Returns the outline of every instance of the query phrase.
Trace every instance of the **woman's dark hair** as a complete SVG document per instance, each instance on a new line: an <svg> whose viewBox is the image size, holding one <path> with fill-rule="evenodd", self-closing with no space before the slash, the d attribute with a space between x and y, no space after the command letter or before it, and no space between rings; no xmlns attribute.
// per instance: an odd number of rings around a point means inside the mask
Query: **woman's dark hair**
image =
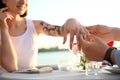
<svg viewBox="0 0 120 80"><path fill-rule="evenodd" d="M0 0L0 9L6 7L6 5L1 1L3 0Z"/></svg>
<svg viewBox="0 0 120 80"><path fill-rule="evenodd" d="M22 15L19 16L23 17L27 16L28 11L26 9L26 12Z"/></svg>
<svg viewBox="0 0 120 80"><path fill-rule="evenodd" d="M6 5L1 1L3 0L0 0L0 9L6 7ZM22 17L28 16L27 15L27 10L23 15L19 15Z"/></svg>

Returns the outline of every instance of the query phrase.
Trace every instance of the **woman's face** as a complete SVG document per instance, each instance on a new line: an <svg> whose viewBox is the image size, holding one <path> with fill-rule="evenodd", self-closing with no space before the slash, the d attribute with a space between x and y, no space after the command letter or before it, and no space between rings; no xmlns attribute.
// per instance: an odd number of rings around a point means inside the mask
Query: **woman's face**
<svg viewBox="0 0 120 80"><path fill-rule="evenodd" d="M8 7L8 11L14 15L18 15L16 14L23 15L27 10L28 4L28 0L3 0L3 3Z"/></svg>

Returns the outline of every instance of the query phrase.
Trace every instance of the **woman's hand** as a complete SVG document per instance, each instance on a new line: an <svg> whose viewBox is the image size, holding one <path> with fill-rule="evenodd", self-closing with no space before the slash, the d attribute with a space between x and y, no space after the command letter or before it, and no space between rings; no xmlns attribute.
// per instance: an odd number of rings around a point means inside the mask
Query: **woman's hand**
<svg viewBox="0 0 120 80"><path fill-rule="evenodd" d="M80 37L81 35L80 40L82 49L85 55L88 59L88 60L97 61L102 61L103 60L107 49L108 49L108 45L103 41L102 40L102 39L96 36L91 34L89 37L89 40L84 40L81 34Z"/></svg>
<svg viewBox="0 0 120 80"><path fill-rule="evenodd" d="M80 33L85 40L86 38L89 33L85 27L82 26L84 25L81 25L76 19L70 18L72 19L68 19L64 25L62 29L62 32L64 39L63 43L65 43L67 39L67 34L70 33L70 49L72 49L72 45L75 37L73 36L76 36L76 39L78 46L79 51L81 48L81 42L79 41L80 37Z"/></svg>
<svg viewBox="0 0 120 80"><path fill-rule="evenodd" d="M95 35L99 37L106 42L113 41L114 40L113 36L114 36L112 31L114 31L112 29L114 28L103 25L94 25L92 26L88 26L86 27L87 29L90 33Z"/></svg>
<svg viewBox="0 0 120 80"><path fill-rule="evenodd" d="M8 20L14 19L13 18L13 17L7 10L7 8L3 8L1 9L0 10L0 26L1 24L0 28L8 28L7 21Z"/></svg>

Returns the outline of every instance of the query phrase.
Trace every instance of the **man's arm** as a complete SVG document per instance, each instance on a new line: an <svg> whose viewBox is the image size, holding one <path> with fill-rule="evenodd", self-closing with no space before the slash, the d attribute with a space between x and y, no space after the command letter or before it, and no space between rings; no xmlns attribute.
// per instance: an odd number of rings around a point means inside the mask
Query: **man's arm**
<svg viewBox="0 0 120 80"><path fill-rule="evenodd" d="M120 36L119 38L120 34L120 28L116 27L112 27L105 25L93 25L91 26L86 26L87 29L90 33L95 35L99 37L103 40L107 42L112 41L120 41Z"/></svg>
<svg viewBox="0 0 120 80"><path fill-rule="evenodd" d="M114 64L117 64L120 68L120 50L118 50L114 51L114 52L111 56L111 58Z"/></svg>

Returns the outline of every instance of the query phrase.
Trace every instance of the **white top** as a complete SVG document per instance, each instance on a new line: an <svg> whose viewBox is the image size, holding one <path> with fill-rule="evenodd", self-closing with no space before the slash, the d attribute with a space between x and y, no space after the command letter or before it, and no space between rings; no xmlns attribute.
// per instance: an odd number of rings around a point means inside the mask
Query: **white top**
<svg viewBox="0 0 120 80"><path fill-rule="evenodd" d="M17 54L18 62L18 69L21 70L19 69L34 68L36 66L38 49L38 36L36 32L35 27L32 20L26 19L27 27L26 32L23 34L19 36L13 36L11 37L13 42L13 44L15 48Z"/></svg>

